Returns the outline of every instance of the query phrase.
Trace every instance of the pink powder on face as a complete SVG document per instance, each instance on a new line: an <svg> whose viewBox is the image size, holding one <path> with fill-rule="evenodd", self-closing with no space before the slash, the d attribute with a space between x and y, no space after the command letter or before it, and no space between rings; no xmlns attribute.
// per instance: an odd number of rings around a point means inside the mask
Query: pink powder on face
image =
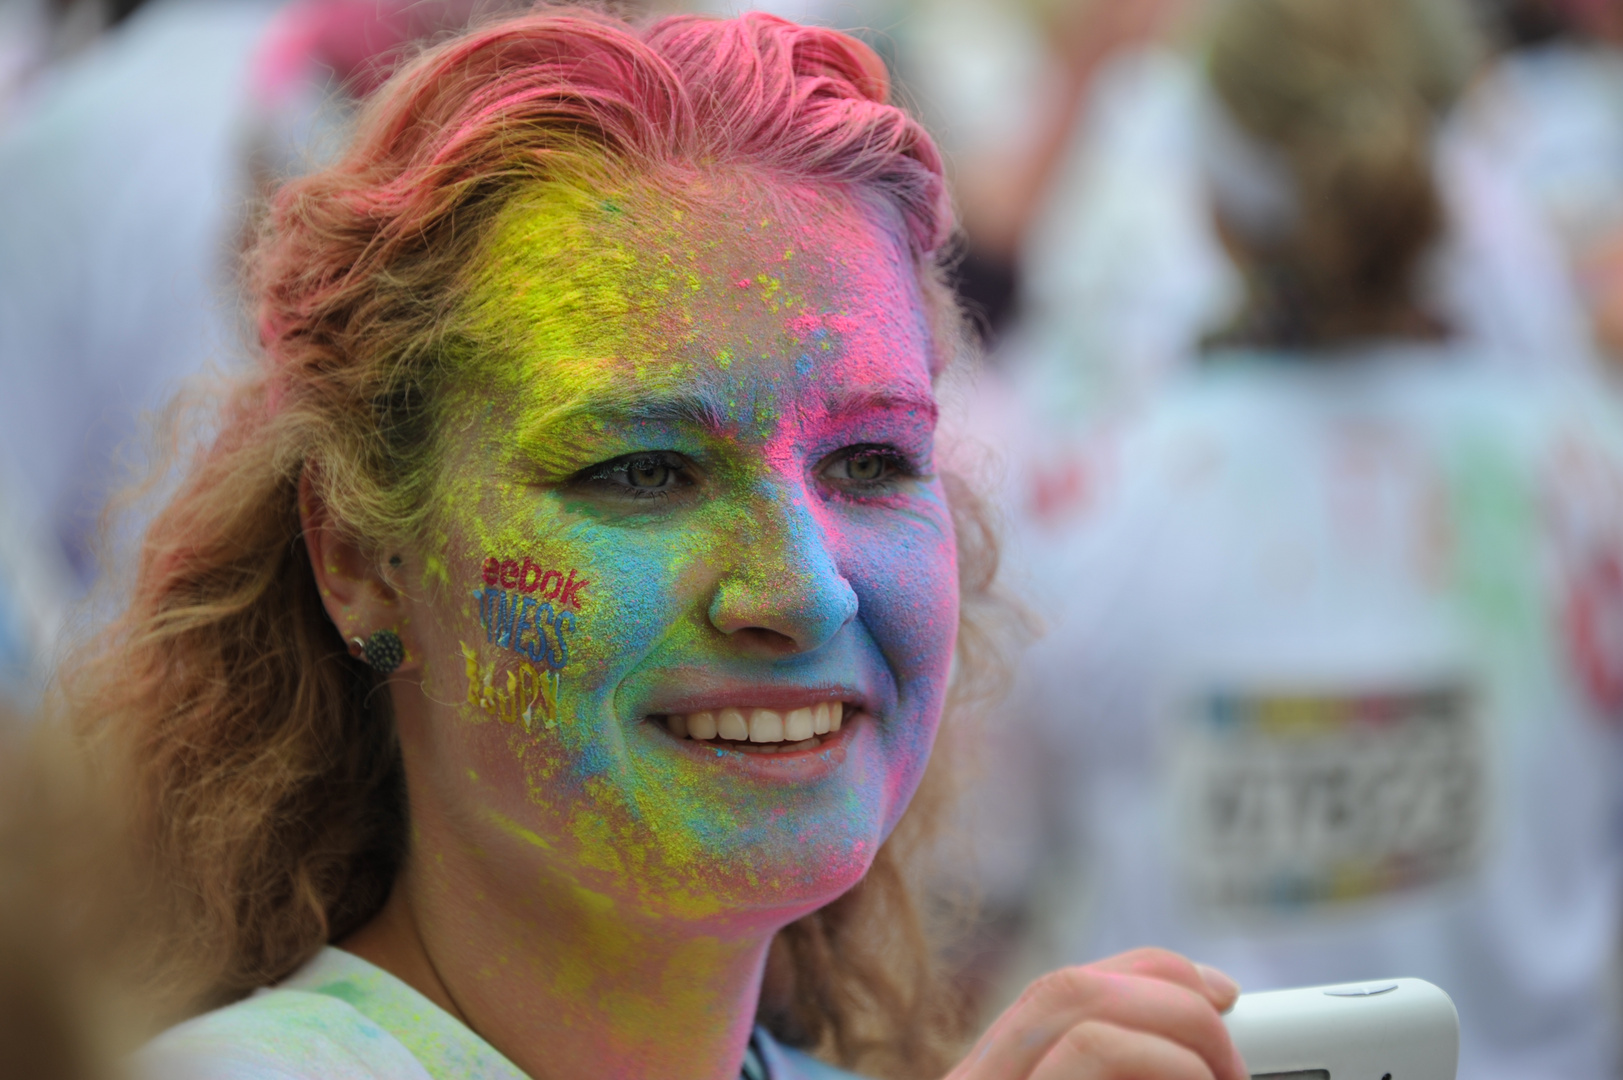
<svg viewBox="0 0 1623 1080"><path fill-rule="evenodd" d="M454 682L435 696L472 697L468 750L491 812L543 841L553 871L648 911L673 906L690 914L749 910L780 921L837 896L858 879L909 801L931 750L956 629L956 566L950 514L930 463L934 417L929 328L900 225L837 195L801 191L797 199L675 211L630 191L618 196L596 238L606 254L574 247L585 278L559 279L558 245L577 235L544 207L515 218L490 261L489 336L514 348L512 375L494 395L474 394L463 428L473 439L468 476L533 478L486 488L457 515L453 577L521 602L527 564L538 595L546 567L570 567L590 582L588 606L571 623L554 699L535 681L545 723L536 729L499 695L527 688L524 672L507 681L517 643L552 643L548 631L491 638L488 599L445 628L444 663ZM728 766L678 754L646 714L717 677L739 684L739 705L749 705L749 685L860 686L874 711L830 773L814 782L763 782ZM629 451L680 454L704 479L703 491L627 510L603 509L561 481ZM851 446L887 446L915 461L919 477L849 493L823 474ZM578 328L563 349L549 319L570 296L604 293L600 328ZM705 404L704 420L618 421L613 410L684 399ZM741 646L732 629L757 623L797 642L777 660ZM521 465L529 445L545 451L538 472ZM489 671L495 700L487 709L478 685ZM579 202L580 214L604 213L597 197Z"/></svg>

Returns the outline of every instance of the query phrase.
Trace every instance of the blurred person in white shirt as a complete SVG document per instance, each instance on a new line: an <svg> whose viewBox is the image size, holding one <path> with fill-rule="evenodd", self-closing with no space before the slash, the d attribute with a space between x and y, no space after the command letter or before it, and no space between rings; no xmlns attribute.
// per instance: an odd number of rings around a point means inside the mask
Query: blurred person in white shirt
<svg viewBox="0 0 1623 1080"><path fill-rule="evenodd" d="M1063 425L1092 422L1144 403L1189 363L1202 336L1224 321L1239 298L1242 283L1206 213L1199 157L1207 91L1187 29L1222 4L1190 2L1184 18L1162 0L1123 2L1153 12L1146 41L1127 37L1072 90L1079 98L1068 125L1036 141L1031 156L1047 162L1007 231L1019 232L1020 312L1000 352L1027 384L1033 406ZM1472 341L1477 362L1535 375L1586 371L1595 365L1594 339L1570 265L1537 204L1475 129L1444 115L1431 133L1431 154L1446 221L1443 237L1428 259L1421 286L1460 337ZM1470 19L1458 14L1437 56L1438 76L1459 91L1476 75L1483 52ZM1074 35L1083 43L1108 35L1108 24L1124 21L1113 5L1094 5L1105 28Z"/></svg>
<svg viewBox="0 0 1623 1080"><path fill-rule="evenodd" d="M1175 373L1137 417L1093 435L1079 455L1049 449L1041 470L1073 477L1046 505L1048 532L1026 536L1031 576L1051 632L1025 663L1013 723L1038 745L1050 838L1029 950L1047 964L1109 954L1127 942L1152 942L1224 968L1251 990L1403 975L1427 977L1453 994L1462 1020L1462 1080L1536 1080L1617 1075L1619 1016L1615 979L1623 847L1623 419L1588 377L1530 379L1525 368L1493 362L1427 286L1426 270L1449 221L1433 152L1446 8L1423 0L1229 0L1215 15L1208 45L1209 98L1197 172L1244 287L1240 314L1200 363Z"/></svg>
<svg viewBox="0 0 1623 1080"><path fill-rule="evenodd" d="M1608 0L1517 0L1498 15L1507 46L1487 69L1463 111L1462 125L1483 151L1498 161L1508 177L1550 227L1577 281L1605 357L1615 365L1623 362L1623 321L1618 318L1623 262L1623 9Z"/></svg>
<svg viewBox="0 0 1623 1080"><path fill-rule="evenodd" d="M75 589L71 570L53 539L43 528L43 515L30 502L28 490L5 459L0 456L0 729L9 723L20 724L35 713L47 683L56 652L68 622Z"/></svg>
<svg viewBox="0 0 1623 1080"><path fill-rule="evenodd" d="M145 519L141 504L105 509L108 494L140 470L152 438L201 438L182 413L160 426L157 415L188 379L242 362L245 331L238 308L236 259L255 226L256 198L275 184L316 164L336 145L354 102L377 84L406 44L468 20L476 0L108 0L78 0L124 17L93 40L32 77L0 137L0 511L0 699L26 713L39 696L61 629L97 582L105 561L124 558ZM496 11L506 0L487 0L481 8Z"/></svg>
<svg viewBox="0 0 1623 1080"><path fill-rule="evenodd" d="M234 356L238 329L232 285L233 245L249 193L242 182L241 123L251 108L245 71L275 5L256 1L155 0L45 77L23 115L0 137L0 381L0 451L14 462L29 497L45 514L45 530L72 566L80 590L96 578L94 539L104 494L122 481L118 456L137 440L138 418L171 398L181 379Z"/></svg>

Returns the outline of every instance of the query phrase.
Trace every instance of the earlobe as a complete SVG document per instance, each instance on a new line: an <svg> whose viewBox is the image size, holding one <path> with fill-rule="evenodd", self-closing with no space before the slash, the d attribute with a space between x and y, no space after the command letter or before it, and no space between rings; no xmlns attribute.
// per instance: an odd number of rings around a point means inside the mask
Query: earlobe
<svg viewBox="0 0 1623 1080"><path fill-rule="evenodd" d="M381 674L389 674L400 668L406 658L405 648L401 637L394 630L386 628L376 631L364 640L357 638L352 640L352 647L359 649L360 658Z"/></svg>
<svg viewBox="0 0 1623 1080"><path fill-rule="evenodd" d="M379 559L351 540L338 528L313 481L311 466L307 466L299 480L299 509L303 539L323 606L352 654L383 674L416 667L416 650L408 639L401 596L389 577L404 566L400 555L390 555L387 574Z"/></svg>

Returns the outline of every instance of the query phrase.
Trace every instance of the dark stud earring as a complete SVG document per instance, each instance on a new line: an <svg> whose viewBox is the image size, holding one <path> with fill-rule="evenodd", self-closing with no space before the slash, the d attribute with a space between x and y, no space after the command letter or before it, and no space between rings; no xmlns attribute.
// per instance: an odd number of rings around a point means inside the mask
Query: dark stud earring
<svg viewBox="0 0 1623 1080"><path fill-rule="evenodd" d="M405 660L405 651L401 639L397 633L390 629L383 629L375 632L365 640L355 639L354 643L359 647L362 659L372 668L382 674L389 674L398 668Z"/></svg>

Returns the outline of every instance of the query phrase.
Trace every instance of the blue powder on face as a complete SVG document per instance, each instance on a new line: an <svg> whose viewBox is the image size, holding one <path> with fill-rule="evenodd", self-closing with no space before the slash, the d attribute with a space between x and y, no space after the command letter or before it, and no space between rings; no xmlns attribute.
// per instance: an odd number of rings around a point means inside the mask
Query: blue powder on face
<svg viewBox="0 0 1623 1080"><path fill-rule="evenodd" d="M583 778L605 773L616 767L617 763L611 748L598 741L592 741L583 747L579 756L573 764L577 774Z"/></svg>
<svg viewBox="0 0 1623 1080"><path fill-rule="evenodd" d="M954 576L950 518L936 484L920 483L895 496L848 498L815 478L828 453L849 444L912 438L913 426L860 411L837 421L822 414L841 392L856 396L875 386L928 395L928 338L902 247L880 243L889 287L858 289L818 315L805 303L764 326L731 315L732 290L718 304L691 303L707 333L668 343L663 323L624 342L585 343L583 355L612 357L561 365L544 349L521 367L548 377L524 385L575 386L611 402L672 394L700 401L703 420L636 419L579 427L579 440L524 443L547 483L536 489L510 480L481 528L517 556L581 568L590 585L570 657L573 672L559 691L559 723L548 726L543 754L526 756L531 798L568 820L557 835L560 846L600 844L610 834L639 867L617 886L625 892L760 901L763 892L803 897L850 885L904 806L929 747L952 640ZM689 671L714 671L732 681L823 682L866 675L882 711L848 768L825 784L773 788L669 754L647 716ZM602 503L593 489L573 489L559 479L624 451L679 452L699 463L704 499L646 507ZM802 638L803 654L775 658L729 643L714 622L717 603L749 619L763 603ZM646 338L677 358L647 365L620 360ZM802 284L815 295L842 289L825 276ZM549 403L525 397L520 414L542 416ZM849 624L842 649L819 648Z"/></svg>

